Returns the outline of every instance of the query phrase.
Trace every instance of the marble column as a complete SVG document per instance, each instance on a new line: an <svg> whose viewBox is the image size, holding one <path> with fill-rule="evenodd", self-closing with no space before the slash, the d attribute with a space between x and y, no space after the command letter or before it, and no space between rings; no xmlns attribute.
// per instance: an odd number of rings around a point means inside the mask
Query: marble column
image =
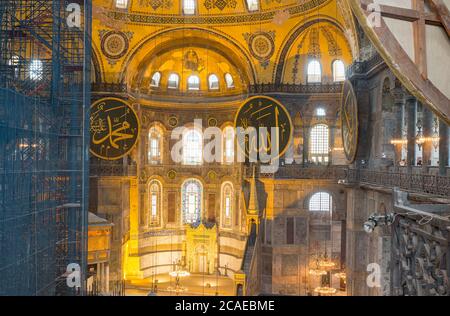
<svg viewBox="0 0 450 316"><path fill-rule="evenodd" d="M408 169L415 165L415 158L416 144L415 140L416 134L416 100L413 96L408 96L406 100L405 107L406 116L407 124L407 163Z"/></svg>
<svg viewBox="0 0 450 316"><path fill-rule="evenodd" d="M423 116L422 122L423 130L423 137L427 139L423 144L422 151L422 169L423 173L428 173L429 168L431 165L431 158L432 150L434 150L431 139L433 135L433 113L426 106L422 106Z"/></svg>
<svg viewBox="0 0 450 316"><path fill-rule="evenodd" d="M440 138L439 145L439 171L440 175L444 175L443 176L447 174L447 169L449 157L449 127L444 121L440 120L439 125L439 134Z"/></svg>

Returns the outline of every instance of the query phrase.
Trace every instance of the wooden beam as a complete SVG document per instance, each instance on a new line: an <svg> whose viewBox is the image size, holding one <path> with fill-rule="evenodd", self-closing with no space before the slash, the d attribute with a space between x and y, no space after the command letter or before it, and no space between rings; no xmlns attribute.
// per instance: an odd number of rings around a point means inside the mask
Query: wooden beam
<svg viewBox="0 0 450 316"><path fill-rule="evenodd" d="M411 60L384 21L384 19L381 19L381 27L375 27L370 24L368 18L373 12L363 8L362 3L368 0L349 0L352 10L364 31L392 71L401 82L406 89L423 103L432 108L445 122L450 123L450 100L429 80L423 78L416 64Z"/></svg>
<svg viewBox="0 0 450 316"><path fill-rule="evenodd" d="M450 14L449 10L443 0L430 0L431 5L432 5L437 12L444 27L446 31L448 36L450 36Z"/></svg>
<svg viewBox="0 0 450 316"><path fill-rule="evenodd" d="M425 7L424 0L412 0L413 7L419 15L419 19L413 22L414 46L415 58L415 62L418 68L420 73L424 79L428 79L427 68L426 41L426 31L424 15L425 11Z"/></svg>
<svg viewBox="0 0 450 316"><path fill-rule="evenodd" d="M419 12L413 9L410 9L392 6L386 5L380 5L380 12L383 17L391 18L406 21L413 22L418 20L421 16ZM437 14L431 12L423 15L425 20L425 24L436 25L442 25L442 21ZM372 4L371 0L361 0L362 8L367 11L368 4Z"/></svg>

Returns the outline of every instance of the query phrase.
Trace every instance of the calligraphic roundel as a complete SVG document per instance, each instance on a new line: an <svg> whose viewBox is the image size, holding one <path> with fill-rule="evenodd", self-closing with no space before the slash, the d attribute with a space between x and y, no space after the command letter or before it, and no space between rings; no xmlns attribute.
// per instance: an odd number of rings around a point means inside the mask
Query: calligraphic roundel
<svg viewBox="0 0 450 316"><path fill-rule="evenodd" d="M344 151L348 163L352 163L355 159L357 150L358 140L358 131L359 127L358 116L358 110L357 99L351 82L347 80L344 84L343 87L341 105L341 112L340 114L342 126L342 136Z"/></svg>
<svg viewBox="0 0 450 316"><path fill-rule="evenodd" d="M290 114L284 106L279 102L272 98L264 96L256 96L246 100L240 108L235 117L235 125L237 132L238 146L244 151L247 158L252 157L252 153L259 155L263 152L272 156L272 158L277 158L283 155L287 150L292 138L293 130L293 126ZM254 128L256 136L252 139L248 133L245 133L248 128ZM275 143L278 145L277 154L273 151ZM266 136L263 134L266 130ZM245 150L241 148L245 146ZM244 141L239 141L240 138Z"/></svg>
<svg viewBox="0 0 450 316"><path fill-rule="evenodd" d="M137 143L139 132L139 121L136 113L130 105L123 100L115 98L105 98L95 102L91 107L90 120L90 152L97 157L106 160L116 160L121 158L130 153Z"/></svg>

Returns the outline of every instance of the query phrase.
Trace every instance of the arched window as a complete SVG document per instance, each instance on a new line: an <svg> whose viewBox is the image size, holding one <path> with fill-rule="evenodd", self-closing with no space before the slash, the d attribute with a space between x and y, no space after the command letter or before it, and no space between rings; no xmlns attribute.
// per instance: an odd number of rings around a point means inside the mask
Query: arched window
<svg viewBox="0 0 450 316"><path fill-rule="evenodd" d="M30 79L35 80L42 80L43 78L43 64L41 60L32 60L30 64L29 75Z"/></svg>
<svg viewBox="0 0 450 316"><path fill-rule="evenodd" d="M328 126L323 124L319 124L314 126L311 130L310 139L310 159L315 163L328 163L329 159L329 130Z"/></svg>
<svg viewBox="0 0 450 316"><path fill-rule="evenodd" d="M225 75L225 79L227 86L227 88L234 88L234 80L231 74L230 73L226 73Z"/></svg>
<svg viewBox="0 0 450 316"><path fill-rule="evenodd" d="M189 129L183 136L183 163L186 165L200 165L202 162L202 156L203 146L202 135L199 131L194 129Z"/></svg>
<svg viewBox="0 0 450 316"><path fill-rule="evenodd" d="M161 159L162 137L161 132L158 128L154 127L152 127L149 131L149 142L148 159L149 163L153 164L157 164L161 163Z"/></svg>
<svg viewBox="0 0 450 316"><path fill-rule="evenodd" d="M155 72L152 77L150 85L152 87L159 87L160 85L161 77L161 73L159 72Z"/></svg>
<svg viewBox="0 0 450 316"><path fill-rule="evenodd" d="M326 112L324 108L317 108L316 111L316 116L321 117L322 117L326 116Z"/></svg>
<svg viewBox="0 0 450 316"><path fill-rule="evenodd" d="M248 10L251 12L259 10L259 0L246 0L247 4Z"/></svg>
<svg viewBox="0 0 450 316"><path fill-rule="evenodd" d="M9 59L8 64L8 65L13 67L14 71L15 78L16 77L18 77L19 73L19 67L20 57L18 55L14 55Z"/></svg>
<svg viewBox="0 0 450 316"><path fill-rule="evenodd" d="M170 75L168 81L168 88L171 89L178 89L179 85L179 75L174 73Z"/></svg>
<svg viewBox="0 0 450 316"><path fill-rule="evenodd" d="M183 223L186 224L192 224L200 222L201 218L202 198L202 185L198 180L192 179L187 181L183 184L182 191L182 201Z"/></svg>
<svg viewBox="0 0 450 316"><path fill-rule="evenodd" d="M334 82L338 82L345 81L346 78L345 73L345 68L344 63L340 60L335 60L332 65L333 73L333 80Z"/></svg>
<svg viewBox="0 0 450 316"><path fill-rule="evenodd" d="M18 55L14 55L9 59L8 64L10 66L18 66L20 58Z"/></svg>
<svg viewBox="0 0 450 316"><path fill-rule="evenodd" d="M149 183L149 206L146 220L147 226L154 226L159 224L159 219L161 212L161 202L162 200L161 185L158 181L154 180Z"/></svg>
<svg viewBox="0 0 450 316"><path fill-rule="evenodd" d="M313 60L309 62L307 69L307 82L310 83L320 83L321 81L321 66L318 60Z"/></svg>
<svg viewBox="0 0 450 316"><path fill-rule="evenodd" d="M200 88L200 81L199 77L195 75L192 75L188 77L188 90L199 90Z"/></svg>
<svg viewBox="0 0 450 316"><path fill-rule="evenodd" d="M115 2L116 4L116 8L122 9L126 9L128 6L128 0L116 0Z"/></svg>
<svg viewBox="0 0 450 316"><path fill-rule="evenodd" d="M234 162L234 157L235 135L234 130L232 127L228 126L229 127L226 127L223 133L223 162L229 164Z"/></svg>
<svg viewBox="0 0 450 316"><path fill-rule="evenodd" d="M211 74L208 79L209 87L210 90L218 90L219 88L219 80L216 74Z"/></svg>
<svg viewBox="0 0 450 316"><path fill-rule="evenodd" d="M183 13L186 15L194 15L196 11L196 0L183 0Z"/></svg>
<svg viewBox="0 0 450 316"><path fill-rule="evenodd" d="M313 195L310 199L309 204L309 211L329 212L332 211L332 197L329 193L325 192L318 192Z"/></svg>
<svg viewBox="0 0 450 316"><path fill-rule="evenodd" d="M222 226L225 227L230 227L232 223L233 205L233 187L231 183L227 182L222 185L222 200L221 204L222 212Z"/></svg>

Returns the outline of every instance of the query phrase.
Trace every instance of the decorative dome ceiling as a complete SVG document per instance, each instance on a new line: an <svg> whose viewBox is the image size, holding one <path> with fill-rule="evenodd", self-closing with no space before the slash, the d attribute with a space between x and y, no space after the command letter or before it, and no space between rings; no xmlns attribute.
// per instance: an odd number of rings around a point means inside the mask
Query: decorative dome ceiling
<svg viewBox="0 0 450 316"><path fill-rule="evenodd" d="M139 71L136 74L132 82L132 91L137 92L142 95L153 96L163 95L166 97L190 94L192 96L212 96L216 97L242 94L246 89L248 84L240 71L235 64L218 52L204 47L194 46L186 46L163 51L144 59L138 67ZM172 76L177 80L176 84L170 83ZM190 79L193 79L194 85L190 86Z"/></svg>
<svg viewBox="0 0 450 316"><path fill-rule="evenodd" d="M274 19L280 11L285 12L292 16L304 14L331 1L329 0L255 0L258 7L257 11L250 9L247 0L195 0L195 9L193 14L183 14L183 0L128 0L126 9L117 8L114 4L114 0L105 0L101 1L97 1L96 5L109 10L113 10L108 14L113 17L125 20L129 22L163 24L167 23L174 24L205 24L250 23Z"/></svg>

